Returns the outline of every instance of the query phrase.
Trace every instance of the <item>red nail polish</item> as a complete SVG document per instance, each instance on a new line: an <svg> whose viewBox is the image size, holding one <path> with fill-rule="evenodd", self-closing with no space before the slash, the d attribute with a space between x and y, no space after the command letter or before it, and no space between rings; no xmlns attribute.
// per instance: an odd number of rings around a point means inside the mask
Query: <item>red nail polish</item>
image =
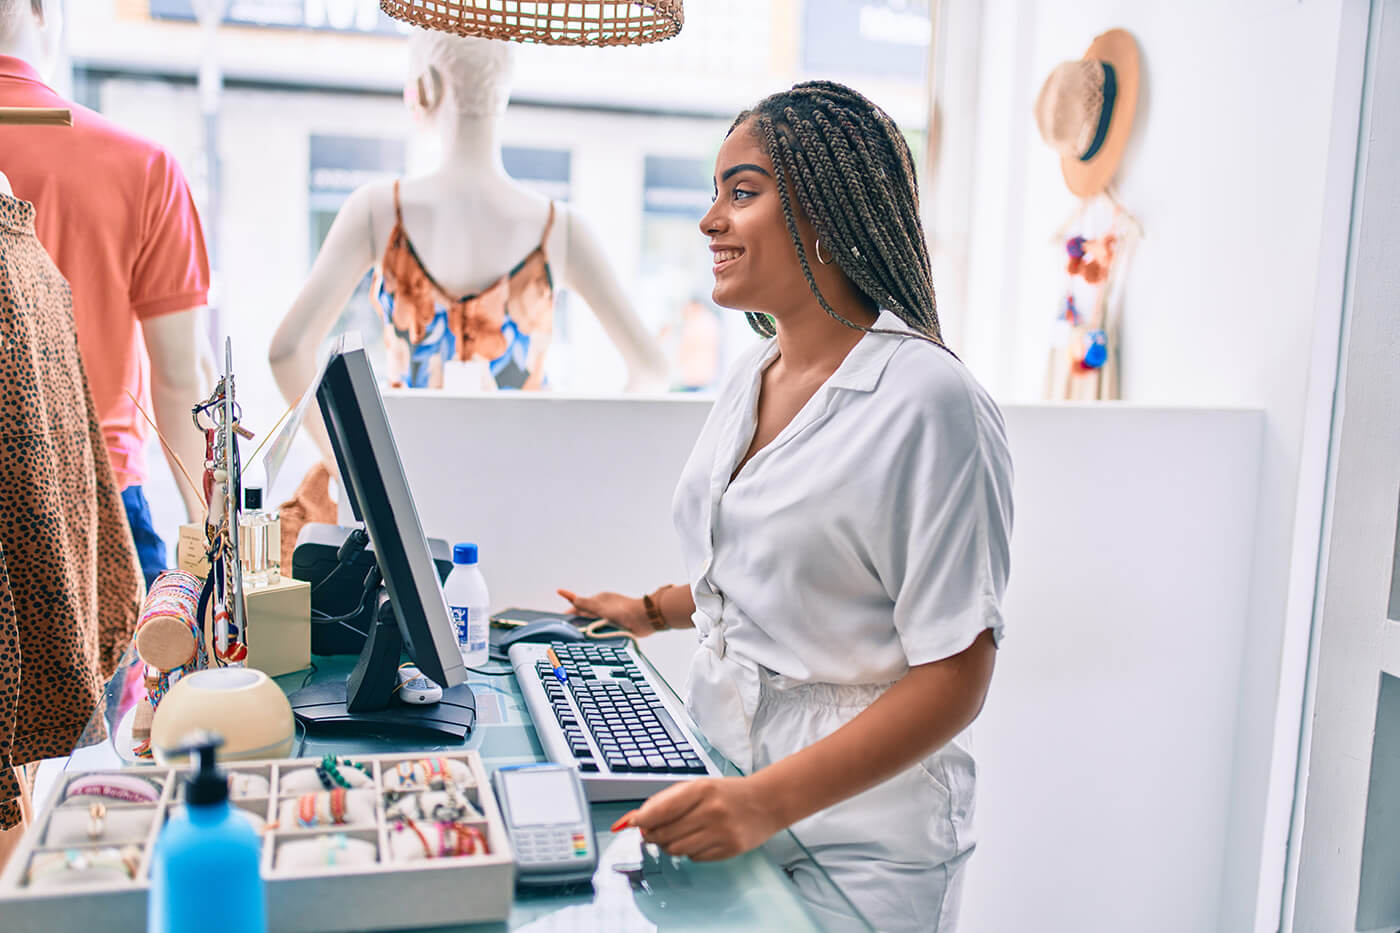
<svg viewBox="0 0 1400 933"><path fill-rule="evenodd" d="M631 814L626 814L615 822L611 827L611 832L617 832L623 829L631 826Z"/></svg>

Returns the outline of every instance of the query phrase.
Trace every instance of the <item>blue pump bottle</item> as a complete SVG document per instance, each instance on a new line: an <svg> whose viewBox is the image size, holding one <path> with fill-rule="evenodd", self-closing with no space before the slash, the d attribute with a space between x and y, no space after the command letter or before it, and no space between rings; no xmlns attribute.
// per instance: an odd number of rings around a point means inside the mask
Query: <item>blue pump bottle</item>
<svg viewBox="0 0 1400 933"><path fill-rule="evenodd" d="M198 769L185 783L185 807L171 815L159 836L153 852L147 914L147 933L265 933L267 925L264 889L260 871L261 841L252 824L230 806L227 777L216 767L215 750L222 739L204 732L180 750L199 753Z"/></svg>

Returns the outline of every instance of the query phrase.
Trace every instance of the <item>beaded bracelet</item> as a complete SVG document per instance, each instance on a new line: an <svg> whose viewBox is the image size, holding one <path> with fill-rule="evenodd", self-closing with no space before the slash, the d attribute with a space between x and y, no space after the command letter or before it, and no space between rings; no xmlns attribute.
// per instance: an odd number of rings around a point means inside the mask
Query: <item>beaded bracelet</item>
<svg viewBox="0 0 1400 933"><path fill-rule="evenodd" d="M330 791L336 787L348 789L352 786L349 780L342 775L339 770L340 765L352 767L359 771L367 778L371 777L368 765L364 763L338 757L333 754L326 753L315 768L316 774L325 788Z"/></svg>

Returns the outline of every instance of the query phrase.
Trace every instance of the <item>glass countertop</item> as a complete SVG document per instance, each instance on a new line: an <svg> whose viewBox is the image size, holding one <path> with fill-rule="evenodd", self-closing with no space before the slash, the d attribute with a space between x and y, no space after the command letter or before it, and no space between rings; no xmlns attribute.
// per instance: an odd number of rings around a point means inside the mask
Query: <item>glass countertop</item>
<svg viewBox="0 0 1400 933"><path fill-rule="evenodd" d="M825 901L845 906L841 915L808 904L784 871L761 849L724 861L701 863L665 855L654 846L643 844L636 828L613 834L608 828L636 802L590 804L599 863L591 885L517 891L511 913L506 922L434 928L439 931L607 931L613 933L704 930L865 931L872 930L824 872L817 871L815 880ZM545 761L545 756L510 665L494 662L483 668L500 674L469 673L469 684L476 698L477 725L465 743L408 742L374 735L352 736L307 734L298 723L294 757L318 757L328 752L349 756L410 751L478 751L488 772L502 766ZM131 650L107 685L104 710L95 719L65 767L70 770L99 770L141 766L117 751L120 743L129 748L129 716L124 716L144 694L141 662ZM316 682L344 679L355 664L353 656L315 656L311 669L274 678L286 693ZM711 748L706 749L729 775L741 773ZM654 680L665 688L666 681L651 667Z"/></svg>

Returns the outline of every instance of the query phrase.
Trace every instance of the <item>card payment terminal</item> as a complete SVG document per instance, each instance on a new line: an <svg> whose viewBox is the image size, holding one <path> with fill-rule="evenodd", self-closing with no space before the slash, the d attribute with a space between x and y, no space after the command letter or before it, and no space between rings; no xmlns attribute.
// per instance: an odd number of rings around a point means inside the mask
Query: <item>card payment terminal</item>
<svg viewBox="0 0 1400 933"><path fill-rule="evenodd" d="M517 883L521 885L557 885L589 881L595 872L597 856L589 810L577 771L572 767L550 763L500 767L493 774L493 788L500 804L517 863Z"/></svg>

